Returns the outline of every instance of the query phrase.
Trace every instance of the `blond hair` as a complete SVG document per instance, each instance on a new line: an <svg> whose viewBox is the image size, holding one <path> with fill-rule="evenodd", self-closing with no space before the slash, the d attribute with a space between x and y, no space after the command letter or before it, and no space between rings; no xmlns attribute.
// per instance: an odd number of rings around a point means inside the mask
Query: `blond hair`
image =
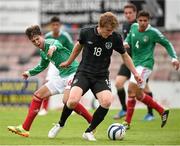
<svg viewBox="0 0 180 146"><path fill-rule="evenodd" d="M119 24L116 16L114 16L116 15L111 12L106 12L102 14L101 15L98 23L99 27L105 27L110 26L114 29L116 29L117 28Z"/></svg>

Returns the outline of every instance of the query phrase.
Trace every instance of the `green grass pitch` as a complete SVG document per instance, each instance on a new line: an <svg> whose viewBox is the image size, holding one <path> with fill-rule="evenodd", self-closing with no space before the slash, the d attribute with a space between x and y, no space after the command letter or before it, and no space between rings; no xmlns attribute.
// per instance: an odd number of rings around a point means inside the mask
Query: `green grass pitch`
<svg viewBox="0 0 180 146"><path fill-rule="evenodd" d="M160 128L161 121L159 116L155 111L155 121L147 122L142 120L146 112L146 109L136 109L134 117L132 122L131 129L126 132L125 140L119 141L113 141L109 140L107 136L106 131L109 125L113 123L120 122L120 123L124 120L118 120L116 121L112 119L113 115L118 111L116 110L110 110L105 119L97 128L95 136L97 140L96 142L92 142L86 141L82 139L82 134L88 125L86 121L83 118L76 114L71 115L63 129L55 139L48 139L47 136L49 130L52 126L52 123L58 122L61 111L51 111L45 116L38 116L35 120L31 128L30 134L30 138L25 138L10 132L6 129L8 125L17 125L22 123L26 115L28 109L24 107L25 108L0 107L0 145L61 145L97 145L95 146L102 145L180 145L180 109L171 109L170 112L168 122L164 128Z"/></svg>

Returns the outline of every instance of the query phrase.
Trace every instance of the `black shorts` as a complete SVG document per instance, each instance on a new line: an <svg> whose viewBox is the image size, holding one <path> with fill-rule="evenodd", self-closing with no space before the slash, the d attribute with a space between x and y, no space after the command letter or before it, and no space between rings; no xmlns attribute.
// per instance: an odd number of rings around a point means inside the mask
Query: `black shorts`
<svg viewBox="0 0 180 146"><path fill-rule="evenodd" d="M99 92L105 90L110 90L111 92L111 86L108 76L102 76L104 77L100 76L94 76L87 74L83 72L77 72L74 77L72 85L73 86L71 87L76 86L80 87L83 91L83 96L90 88L91 90L92 91L94 95Z"/></svg>
<svg viewBox="0 0 180 146"><path fill-rule="evenodd" d="M118 75L124 76L128 78L129 79L131 75L131 72L130 71L125 64L122 64L119 70Z"/></svg>

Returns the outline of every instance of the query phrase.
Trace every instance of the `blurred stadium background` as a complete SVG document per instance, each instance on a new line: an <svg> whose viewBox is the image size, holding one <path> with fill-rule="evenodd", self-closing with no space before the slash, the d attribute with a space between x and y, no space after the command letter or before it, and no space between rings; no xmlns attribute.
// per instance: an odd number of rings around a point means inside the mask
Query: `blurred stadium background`
<svg viewBox="0 0 180 146"><path fill-rule="evenodd" d="M39 59L39 56L35 48L27 39L24 34L26 27L35 24L40 24L44 33L50 30L49 23L52 16L58 16L63 24L63 29L70 33L75 42L77 39L80 28L89 25L96 24L100 14L106 11L112 11L117 15L120 22L124 22L123 11L123 6L128 2L132 2L137 6L138 10L145 9L151 13L152 19L151 24L159 28L172 43L174 46L179 58L180 56L180 10L179 12L180 4L180 0L33 0L29 1L25 0L0 0L0 106L6 106L27 105L30 101L30 97L34 90L44 82L46 71L45 71L37 76L30 79L28 84L21 79L21 73L37 64ZM150 86L156 99L166 107L180 108L180 72L174 71L169 58L163 47L157 45L155 52L155 57L156 63L150 81ZM119 54L114 53L112 57L112 62L110 68L110 78L112 82L112 90L114 95L116 98L116 91L114 85L114 81L121 62L120 60ZM88 98L83 98L81 102L90 108L93 97L90 92L87 94ZM56 97L56 101L50 103L50 108L56 108L63 105L54 105L60 99ZM115 98L112 108L117 108L119 105L119 101ZM145 107L139 103L138 103L137 107ZM121 31L121 24L118 30Z"/></svg>

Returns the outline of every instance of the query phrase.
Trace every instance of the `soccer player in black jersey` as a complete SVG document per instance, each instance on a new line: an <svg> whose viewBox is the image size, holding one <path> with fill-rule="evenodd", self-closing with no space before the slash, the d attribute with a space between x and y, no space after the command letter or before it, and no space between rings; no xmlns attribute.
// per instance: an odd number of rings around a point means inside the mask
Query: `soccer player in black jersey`
<svg viewBox="0 0 180 146"><path fill-rule="evenodd" d="M115 15L110 12L106 12L101 15L97 26L89 27L81 29L79 39L75 45L73 51L70 56L68 60L60 65L62 67L68 67L72 62L79 54L83 49L82 55L82 59L79 66L73 81L71 90L69 98L66 105L64 106L61 117L59 123L60 126L63 127L67 119L76 105L80 100L83 94L90 89L96 96L98 100L100 105L93 114L93 118L91 123L83 134L83 138L90 141L94 141L96 140L94 136L92 131L102 122L107 113L110 106L112 102L113 98L111 91L110 83L109 78L109 73L108 69L111 61L110 57L111 57L113 50L114 50L120 53L125 63L131 71L135 76L136 80L140 83L142 82L142 79L136 71L133 63L130 57L124 48L121 36L119 33L115 32L115 30L118 26L118 21Z"/></svg>
<svg viewBox="0 0 180 146"><path fill-rule="evenodd" d="M119 119L125 116L126 114L127 109L126 104L126 92L124 88L124 85L126 81L130 79L131 72L130 71L126 66L125 64L122 64L119 70L118 74L116 78L116 82L115 84L117 89L117 93L122 107L122 111L121 109L113 118L115 119ZM124 15L126 19L125 23L124 21L122 28L123 36L124 40L129 32L131 26L136 20L137 9L135 5L131 3L129 3L124 6ZM147 106L148 111L144 118L144 120L149 121L153 120L154 118L153 112L152 108ZM148 79L144 90L146 94L150 95L152 98L152 93L148 85ZM127 49L127 53L128 52L130 56L131 54L131 50L129 49L131 48Z"/></svg>

